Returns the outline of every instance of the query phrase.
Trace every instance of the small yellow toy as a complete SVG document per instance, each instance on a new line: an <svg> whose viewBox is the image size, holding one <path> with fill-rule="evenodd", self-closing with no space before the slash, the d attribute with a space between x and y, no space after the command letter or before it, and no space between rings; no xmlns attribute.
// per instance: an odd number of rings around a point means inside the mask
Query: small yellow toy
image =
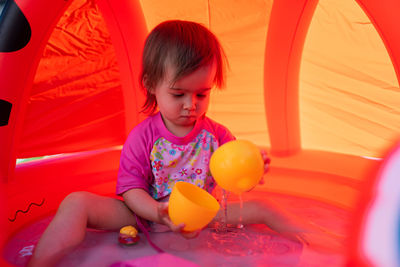
<svg viewBox="0 0 400 267"><path fill-rule="evenodd" d="M242 140L235 140L226 143L219 147L213 154L210 160L210 170L217 184L226 190L239 194L248 191L258 184L264 173L264 162L260 151L258 147L250 141Z"/></svg>
<svg viewBox="0 0 400 267"><path fill-rule="evenodd" d="M138 232L135 227L134 227L130 225L129 226L125 226L120 229L119 237L118 240L121 244L128 245L136 244L140 239L141 238L137 235L138 233Z"/></svg>

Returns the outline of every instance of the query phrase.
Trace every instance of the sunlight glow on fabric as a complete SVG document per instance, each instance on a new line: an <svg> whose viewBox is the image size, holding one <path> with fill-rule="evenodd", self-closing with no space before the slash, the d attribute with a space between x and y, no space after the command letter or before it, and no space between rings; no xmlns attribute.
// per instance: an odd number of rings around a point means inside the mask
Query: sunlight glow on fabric
<svg viewBox="0 0 400 267"><path fill-rule="evenodd" d="M0 36L0 71L0 182L7 204L0 203L1 224L5 224L0 246L32 224L54 212L65 196L74 191L81 190L115 197L115 186L122 146L132 128L146 117L141 111L144 95L138 88L142 47L149 29L166 19L187 19L202 23L211 29L218 36L230 62L226 89L212 92L208 116L227 126L238 139L250 140L259 147L266 149L271 157L271 166L265 184L256 186L254 194L264 196L284 194L292 207L291 199L300 198L310 201L318 208L328 206L339 214L361 214L361 208L374 201L365 219L356 228L335 232L341 226L335 221L329 222L330 229L345 248L330 253L343 264L347 261L361 262L358 248L365 245L364 254L383 264L398 264L400 260L400 183L400 148L387 155L387 149L395 145L400 131L399 79L400 75L400 0L319 1L315 0L236 1L226 0L215 1L99 0L9 0L15 13L5 16L6 7L0 15L0 27L6 27L9 34ZM306 263L315 262L321 254L296 246ZM354 248L343 240L353 231L357 231ZM54 155L31 161L21 160L16 164L17 158L33 158ZM346 218L341 222L347 226L358 218ZM21 28L18 37L12 30ZM307 206L302 213L307 214Z"/></svg>

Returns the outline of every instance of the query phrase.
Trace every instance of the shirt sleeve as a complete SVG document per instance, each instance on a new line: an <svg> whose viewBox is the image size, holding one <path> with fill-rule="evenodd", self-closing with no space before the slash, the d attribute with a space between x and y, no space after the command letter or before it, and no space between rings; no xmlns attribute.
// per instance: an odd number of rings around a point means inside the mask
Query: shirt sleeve
<svg viewBox="0 0 400 267"><path fill-rule="evenodd" d="M228 142L236 139L234 135L225 127L224 126L220 126L219 128L218 126L218 130L217 134L219 139L219 144L220 146Z"/></svg>
<svg viewBox="0 0 400 267"><path fill-rule="evenodd" d="M116 194L120 195L131 189L139 188L149 192L149 188L152 178L149 156L149 144L150 142L148 136L144 131L144 127L138 127L133 130L128 137L122 149L118 174L116 190Z"/></svg>
<svg viewBox="0 0 400 267"><path fill-rule="evenodd" d="M208 120L215 135L217 137L219 146L220 146L228 142L236 139L234 135L230 132L228 128L208 118Z"/></svg>

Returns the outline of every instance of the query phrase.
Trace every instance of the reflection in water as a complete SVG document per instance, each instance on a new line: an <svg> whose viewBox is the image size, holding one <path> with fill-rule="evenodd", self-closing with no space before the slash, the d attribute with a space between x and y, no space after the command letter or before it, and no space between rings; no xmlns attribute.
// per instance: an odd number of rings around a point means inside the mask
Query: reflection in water
<svg viewBox="0 0 400 267"><path fill-rule="evenodd" d="M275 195L274 201L278 201L287 207L289 211L327 230L316 234L310 243L314 246L304 246L298 242L292 241L272 231L264 225L247 225L243 230L229 224L225 226L225 231L219 231L218 227L203 229L198 237L193 239L186 239L179 235L171 232L157 233L150 233L152 241L167 252L202 266L213 267L234 266L297 266L301 267L338 266L345 266L345 254L344 254L346 230L349 223L349 212L339 208L313 200L283 195ZM87 267L97 266L102 267L110 266L114 262L139 258L149 255L157 254L147 241L142 233L140 242L134 246L127 247L118 245L118 232L96 231L90 230L87 234L84 242L60 262L60 267L68 267L72 266ZM24 228L9 240L4 248L3 255L6 260L18 266L25 266L30 254L31 249L37 242L52 217L35 222ZM323 243L328 248L322 249L314 245ZM341 249L334 249L333 242L338 242Z"/></svg>
<svg viewBox="0 0 400 267"><path fill-rule="evenodd" d="M226 255L237 256L246 256L264 254L270 254L279 255L289 253L299 252L302 248L302 244L298 242L285 240L275 233L267 231L259 231L260 229L256 231L249 229L249 227L241 229L236 227L227 227L226 231L222 232L215 229L208 231L204 236L208 248L212 250Z"/></svg>

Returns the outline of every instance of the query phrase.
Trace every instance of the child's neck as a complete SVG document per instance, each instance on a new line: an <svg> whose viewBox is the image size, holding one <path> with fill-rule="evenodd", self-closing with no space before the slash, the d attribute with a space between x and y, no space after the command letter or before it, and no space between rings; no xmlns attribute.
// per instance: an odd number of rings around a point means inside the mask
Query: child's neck
<svg viewBox="0 0 400 267"><path fill-rule="evenodd" d="M173 125L164 119L162 115L161 116L161 117L166 128L169 132L177 137L183 137L190 133L194 127L196 123L196 122L191 125L185 126Z"/></svg>
<svg viewBox="0 0 400 267"><path fill-rule="evenodd" d="M172 133L172 134L178 137L183 137L187 135L191 132L194 127L195 124L191 126L174 127L173 129L166 128Z"/></svg>

